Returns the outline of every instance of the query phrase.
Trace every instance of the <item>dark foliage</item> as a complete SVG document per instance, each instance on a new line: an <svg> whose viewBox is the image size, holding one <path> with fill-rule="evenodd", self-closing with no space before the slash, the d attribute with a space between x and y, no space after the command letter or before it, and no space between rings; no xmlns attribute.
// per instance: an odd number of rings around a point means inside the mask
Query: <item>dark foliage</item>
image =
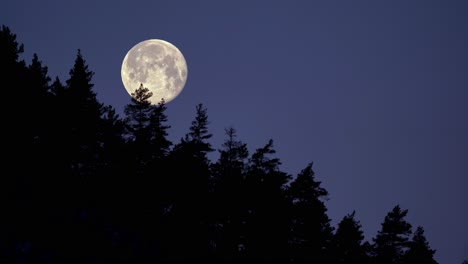
<svg viewBox="0 0 468 264"><path fill-rule="evenodd" d="M409 249L408 250L403 257L403 263L411 263L432 264L438 264L433 258L435 251L431 249L428 243L424 234L424 229L419 225L413 235L412 239L409 245Z"/></svg>
<svg viewBox="0 0 468 264"><path fill-rule="evenodd" d="M409 245L409 237L411 234L411 225L405 220L408 210L402 210L399 205L396 205L386 216L377 235L374 239L374 246L375 258L378 263L402 263L402 258L404 254L408 249Z"/></svg>
<svg viewBox="0 0 468 264"><path fill-rule="evenodd" d="M368 252L370 245L366 242L364 242L364 235L359 222L355 218L355 213L354 210L352 214L347 215L339 222L338 227L334 236L333 241L333 254L336 259L337 263L370 263L369 252Z"/></svg>

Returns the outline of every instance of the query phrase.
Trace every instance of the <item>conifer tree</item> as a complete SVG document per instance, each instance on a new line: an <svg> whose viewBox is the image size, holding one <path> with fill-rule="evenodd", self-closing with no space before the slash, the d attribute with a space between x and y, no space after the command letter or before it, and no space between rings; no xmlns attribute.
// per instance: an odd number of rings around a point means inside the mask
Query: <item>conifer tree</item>
<svg viewBox="0 0 468 264"><path fill-rule="evenodd" d="M150 144L153 150L151 154L153 160L158 160L160 161L168 155L172 143L167 139L168 134L167 130L171 127L166 124L168 120L167 116L165 112L167 108L163 98L157 105L153 106L150 115L149 134L150 132Z"/></svg>
<svg viewBox="0 0 468 264"><path fill-rule="evenodd" d="M101 120L103 112L103 105L97 100L96 94L93 90L92 76L95 74L88 67L79 49L73 67L69 72L70 76L66 83L66 87L64 95L65 109L66 118L62 120L66 127L68 138L64 138L64 143L68 143L68 152L72 173L78 175L91 175L96 168L96 159L99 155L101 142L100 135Z"/></svg>
<svg viewBox="0 0 468 264"><path fill-rule="evenodd" d="M168 188L172 194L171 204L168 206L169 210L170 226L168 230L172 230L171 238L167 238L171 241L170 249L172 258L176 260L185 259L205 259L213 249L211 239L212 235L212 231L210 227L208 213L211 205L210 198L211 193L210 186L210 163L206 154L212 151L211 144L207 141L213 136L208 130L208 117L206 108L200 104L196 106L196 115L187 134L182 138L180 143L176 144L169 155L168 164L172 168L168 177L171 179Z"/></svg>
<svg viewBox="0 0 468 264"><path fill-rule="evenodd" d="M26 68L24 61L19 61L19 55L24 52L24 45L17 42L16 38L17 38L16 34L12 33L9 27L2 25L0 32L0 64L2 80L7 84L11 85L15 84L18 85L24 75L24 71Z"/></svg>
<svg viewBox="0 0 468 264"><path fill-rule="evenodd" d="M381 230L379 230L377 236L373 239L374 243L373 247L374 247L375 260L379 263L401 263L403 256L408 249L409 243L409 237L411 233L411 224L404 220L409 210L402 210L398 204L385 216L384 222L381 225Z"/></svg>
<svg viewBox="0 0 468 264"><path fill-rule="evenodd" d="M293 261L317 261L322 262L330 260L330 245L333 235L332 233L333 229L330 225L330 220L326 213L327 209L324 202L328 195L328 191L321 187L321 183L315 179L315 174L312 168L312 162L305 168L298 175L291 183L287 192L289 198L292 203L291 208L291 230L290 245Z"/></svg>
<svg viewBox="0 0 468 264"><path fill-rule="evenodd" d="M50 88L49 83L51 79L47 74L48 70L47 66L43 66L36 53L35 54L34 52L32 61L28 68L30 73L29 77L29 81L34 87L36 93L39 94L43 94L49 92Z"/></svg>
<svg viewBox="0 0 468 264"><path fill-rule="evenodd" d="M167 121L167 117L165 113L166 109L164 99L156 105L152 105L150 99L153 94L149 91L150 90L142 85L132 93L131 103L126 106L124 111L127 116L126 120L127 136L137 152L136 157L143 166L155 160L159 160L166 156L172 143L167 139L169 126L165 124Z"/></svg>
<svg viewBox="0 0 468 264"><path fill-rule="evenodd" d="M146 86L145 88L142 83L139 88L135 90L135 92L131 93L131 103L125 106L125 110L124 111L127 116L126 120L128 132L130 140L137 142L149 142L149 136L148 129L150 121L150 114L152 109L150 99L153 95Z"/></svg>
<svg viewBox="0 0 468 264"><path fill-rule="evenodd" d="M8 129L4 129L4 137L9 142L5 146L4 153L6 153L4 162L4 171L9 173L3 173L2 187L2 191L6 198L2 212L3 219L0 225L0 231L1 235L0 242L3 248L0 251L0 261L15 263L16 260L17 248L23 248L24 244L31 243L30 239L31 221L27 221L33 216L29 202L33 199L31 194L32 184L31 180L35 175L30 174L30 164L34 155L30 155L34 132L30 131L30 127L23 128L30 121L27 116L31 114L27 103L32 101L30 91L26 86L27 68L24 62L18 58L24 51L23 44L18 43L16 34L12 33L9 27L2 25L0 29L0 77L2 81L2 88L12 91L14 95L11 99L23 106L10 113L3 116L7 119L3 121L8 125ZM30 253L26 249L22 253L25 255ZM1 258L7 256L7 258Z"/></svg>
<svg viewBox="0 0 468 264"><path fill-rule="evenodd" d="M240 201L242 208L242 220L241 244L245 258L252 260L280 260L285 261L288 229L287 208L288 204L284 194L286 184L290 178L289 175L281 171L279 167L281 163L279 159L270 156L276 153L273 147L273 140L269 140L267 144L254 152L249 160L243 190L244 194ZM270 236L271 232L275 232L275 237Z"/></svg>
<svg viewBox="0 0 468 264"><path fill-rule="evenodd" d="M125 106L124 111L126 115L125 123L126 127L127 149L126 162L130 163L127 169L129 175L133 175L137 180L130 184L126 184L124 188L128 189L132 194L132 198L127 209L129 211L140 220L138 231L141 237L145 237L146 243L150 244L154 242L151 236L157 234L156 230L159 228L158 224L163 216L164 212L170 205L169 198L167 197L169 190L166 168L170 168L165 162L171 143L167 138L167 129L171 127L166 125L167 117L165 113L166 107L163 100L156 105L153 105L150 100L153 94L142 83L139 88L132 93L131 103Z"/></svg>
<svg viewBox="0 0 468 264"><path fill-rule="evenodd" d="M408 263L408 264L412 263L429 264L437 264L433 257L434 257L435 250L431 249L427 240L425 236L423 227L418 226L416 230L413 235L412 239L409 244L409 248L407 252L403 255L403 263Z"/></svg>
<svg viewBox="0 0 468 264"><path fill-rule="evenodd" d="M364 242L364 237L361 225L359 221L355 220L355 210L352 213L345 216L340 222L337 229L333 239L334 256L338 263L367 263L369 259L367 252L366 244Z"/></svg>
<svg viewBox="0 0 468 264"><path fill-rule="evenodd" d="M231 127L224 130L227 138L222 145L222 149L219 150L220 155L218 161L212 167L214 191L212 200L214 205L210 212L213 226L217 238L215 242L216 244L216 256L222 260L234 260L239 258L239 254L241 218L240 202L243 194L243 185L246 167L246 160L248 156L248 152L247 145L237 139L236 130Z"/></svg>

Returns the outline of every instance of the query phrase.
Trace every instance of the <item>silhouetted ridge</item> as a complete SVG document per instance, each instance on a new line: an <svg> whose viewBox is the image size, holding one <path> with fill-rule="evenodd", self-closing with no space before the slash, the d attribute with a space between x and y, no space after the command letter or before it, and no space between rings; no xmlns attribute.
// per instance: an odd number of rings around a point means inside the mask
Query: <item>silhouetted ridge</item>
<svg viewBox="0 0 468 264"><path fill-rule="evenodd" d="M346 215L335 229L331 224L326 205L328 192L317 179L311 162L295 177L280 169L281 161L275 156L274 141L270 140L250 154L246 143L239 141L235 128L226 128L226 138L219 151L219 158L212 162L206 156L215 150L210 141L208 111L201 103L195 107L195 116L187 133L178 143L168 140L169 121L164 100L155 105L148 102L152 94L143 85L136 87L131 100L125 107L124 118L118 116L114 107L98 102L92 80L93 74L79 49L65 84L56 77L52 83L47 70L35 53L30 65L18 59L24 48L7 26L2 26L0 33L0 50L3 87L14 93L11 99L17 108L7 113L13 120L5 128L8 134L7 141L14 147L6 150L6 168L3 174L7 199L2 212L0 235L0 263L154 263L183 260L214 261L239 261L264 260L289 262L334 263L436 263L422 226L414 231L405 219L408 212L397 205L384 218L381 229L371 243L366 242L356 211Z"/></svg>

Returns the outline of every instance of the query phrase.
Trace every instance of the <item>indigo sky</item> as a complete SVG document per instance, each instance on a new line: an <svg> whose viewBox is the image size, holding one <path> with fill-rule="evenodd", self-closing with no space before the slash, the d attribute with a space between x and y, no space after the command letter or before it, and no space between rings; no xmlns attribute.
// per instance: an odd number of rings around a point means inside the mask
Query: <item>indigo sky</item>
<svg viewBox="0 0 468 264"><path fill-rule="evenodd" d="M294 176L312 160L318 178L330 193L330 199L326 204L334 225L346 214L355 210L369 241L374 237L387 212L397 204L409 211L407 219L414 227L422 225L431 246L437 250L435 257L440 263L461 263L468 256L468 1L431 1L427 0L401 1L249 1L245 0L227 1L138 1L37 1L15 0L2 3L0 23L8 26L25 46L23 58L29 64L34 51L49 69L49 76L66 81L79 48L94 74L93 82L100 101L112 105L121 113L130 99L123 86L120 76L121 63L127 51L141 40L157 38L171 42L181 50L188 62L188 79L182 94L167 105L171 140L176 142L186 133L195 114L195 104L202 103L207 106L214 147L219 148L224 138L224 127L235 126L241 140L247 143L252 152L272 138L284 170Z"/></svg>

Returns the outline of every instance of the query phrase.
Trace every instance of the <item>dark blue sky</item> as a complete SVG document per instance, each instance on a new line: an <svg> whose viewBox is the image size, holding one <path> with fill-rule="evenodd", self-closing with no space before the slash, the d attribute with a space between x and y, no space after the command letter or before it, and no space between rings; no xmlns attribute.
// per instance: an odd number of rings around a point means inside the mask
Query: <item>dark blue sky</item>
<svg viewBox="0 0 468 264"><path fill-rule="evenodd" d="M251 151L263 145L272 137L285 171L294 175L313 160L318 179L331 194L327 205L334 224L353 209L364 227L368 241L374 237L386 213L397 204L409 210L408 219L414 227L422 224L432 247L437 249L436 259L442 263L459 263L468 258L468 117L468 1L304 1L62 1L36 1L16 0L2 3L0 11L0 24L8 25L25 47L24 59L29 63L35 51L49 70L49 75L66 80L79 47L95 76L93 80L99 99L121 111L130 99L121 82L120 67L126 52L140 41L152 38L168 40L179 48L187 60L189 72L185 88L176 99L168 104L171 139L176 141L187 131L194 116L196 104L203 103L208 109L214 146L219 147L224 139L223 128L233 125L238 131L239 137L248 144Z"/></svg>

